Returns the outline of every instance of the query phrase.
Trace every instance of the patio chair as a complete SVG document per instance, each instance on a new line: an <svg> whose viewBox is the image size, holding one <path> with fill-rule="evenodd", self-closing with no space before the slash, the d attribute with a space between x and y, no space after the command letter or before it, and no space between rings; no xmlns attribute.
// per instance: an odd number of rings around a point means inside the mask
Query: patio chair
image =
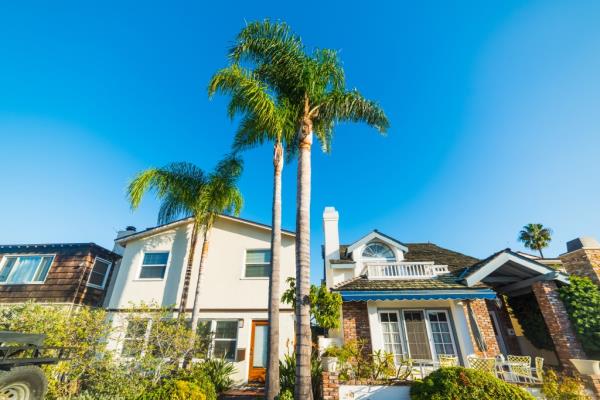
<svg viewBox="0 0 600 400"><path fill-rule="evenodd" d="M480 371L491 373L492 375L497 376L496 363L496 358L485 358L474 356L468 356L467 359L470 368Z"/></svg>
<svg viewBox="0 0 600 400"><path fill-rule="evenodd" d="M440 368L449 367L455 367L459 365L458 358L457 356L451 355L440 355L438 356L439 364Z"/></svg>
<svg viewBox="0 0 600 400"><path fill-rule="evenodd" d="M540 385L543 381L543 370L544 358L540 357L535 357L535 368L532 368L532 373L535 373L535 376L532 374L532 378L535 383L540 383Z"/></svg>
<svg viewBox="0 0 600 400"><path fill-rule="evenodd" d="M535 379L532 374L531 361L531 356L522 356L508 355L508 359L510 371L513 376L516 377L519 382L523 380L526 382L534 382Z"/></svg>

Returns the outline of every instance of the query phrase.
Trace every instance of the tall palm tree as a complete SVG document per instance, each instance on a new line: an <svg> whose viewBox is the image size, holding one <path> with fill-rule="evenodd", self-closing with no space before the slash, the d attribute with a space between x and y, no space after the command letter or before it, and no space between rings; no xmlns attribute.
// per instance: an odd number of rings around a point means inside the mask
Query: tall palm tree
<svg viewBox="0 0 600 400"><path fill-rule="evenodd" d="M194 220L192 238L196 237L201 233L203 237L202 248L192 314L191 329L195 334L199 319L201 287L202 277L206 264L209 247L211 229L217 216L221 213L239 215L243 201L242 196L237 186L237 181L242 171L242 162L236 155L229 155L218 163L214 171L207 175L198 167L190 163L173 163L161 168L152 168L141 172L132 180L128 187L128 194L131 206L134 210L138 207L144 195L150 191L154 191L158 198L162 201L158 219L159 223L169 222L180 216L192 216ZM195 246L190 249L190 258L193 253ZM182 299L183 304L187 299Z"/></svg>
<svg viewBox="0 0 600 400"><path fill-rule="evenodd" d="M298 36L294 34L285 23L265 21L253 22L242 29L229 55L236 62L246 62L253 65L256 76L268 85L278 96L289 102L296 124L296 150L298 154L296 233L296 340L296 377L295 398L305 399L312 398L310 372L311 338L309 309L310 279L310 228L311 150L314 135L320 140L323 150L329 151L333 130L336 124L343 121L365 122L383 134L390 124L382 109L374 102L366 99L356 90L346 90L344 71L336 51L327 49L317 49L309 54Z"/></svg>
<svg viewBox="0 0 600 400"><path fill-rule="evenodd" d="M218 91L231 95L229 113L232 118L237 111L244 115L237 132L233 145L235 152L260 145L268 141L273 142L273 187L271 249L268 310L269 319L266 388L265 392L267 400L273 400L279 393L279 331L281 228L281 201L282 171L284 163L283 152L284 145L289 148L289 142L293 139L294 121L289 118L291 114L286 102L277 102L268 91L268 87L251 72L234 64L217 72L210 81L208 92L211 97Z"/></svg>
<svg viewBox="0 0 600 400"><path fill-rule="evenodd" d="M539 251L541 258L544 258L543 254L542 249L548 247L551 240L552 230L543 226L542 224L527 224L522 229L519 234L518 240L522 242L524 246L530 249Z"/></svg>

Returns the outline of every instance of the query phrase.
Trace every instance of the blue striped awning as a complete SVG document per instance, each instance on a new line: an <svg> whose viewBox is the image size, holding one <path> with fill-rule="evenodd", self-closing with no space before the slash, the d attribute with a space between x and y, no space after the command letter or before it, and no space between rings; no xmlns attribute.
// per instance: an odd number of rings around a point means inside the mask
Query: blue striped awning
<svg viewBox="0 0 600 400"><path fill-rule="evenodd" d="M496 299L496 293L490 289L479 289L475 290L412 290L374 291L340 291L343 301L363 301L386 300L459 300L482 299Z"/></svg>

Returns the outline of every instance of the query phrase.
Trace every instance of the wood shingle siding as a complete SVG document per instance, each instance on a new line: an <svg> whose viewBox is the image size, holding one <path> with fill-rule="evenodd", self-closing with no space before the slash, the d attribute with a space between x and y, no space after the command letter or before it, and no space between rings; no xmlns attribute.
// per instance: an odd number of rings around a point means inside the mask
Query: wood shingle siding
<svg viewBox="0 0 600 400"><path fill-rule="evenodd" d="M0 303L20 303L28 301L47 303L66 303L79 305L102 306L109 283L115 272L120 256L104 248L93 243L77 243L73 244L14 245L0 245L0 267L5 256L44 255L54 255L54 258L43 283L28 284L0 284ZM88 279L97 256L112 263L104 290L87 286Z"/></svg>

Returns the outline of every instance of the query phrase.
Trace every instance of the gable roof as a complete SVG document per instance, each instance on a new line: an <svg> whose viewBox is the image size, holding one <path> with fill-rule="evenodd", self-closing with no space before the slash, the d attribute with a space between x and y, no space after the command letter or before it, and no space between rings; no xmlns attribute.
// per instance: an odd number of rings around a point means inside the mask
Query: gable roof
<svg viewBox="0 0 600 400"><path fill-rule="evenodd" d="M512 262L520 267L529 271L534 275L544 276L548 279L555 279L564 283L568 283L568 277L552 268L528 257L522 255L508 248L497 252L465 269L460 275L460 278L464 280L467 285L470 286L477 284L486 277L507 263Z"/></svg>
<svg viewBox="0 0 600 400"><path fill-rule="evenodd" d="M135 240L175 228L176 227L188 224L193 221L193 217L187 217L172 222L149 228L139 232L133 232L132 234L124 236L115 240L115 242L122 245L132 240ZM271 226L266 224L261 223L241 218L223 214L219 214L218 218L232 221L256 227L260 229L271 230ZM282 229L282 235L295 236L295 232L293 231Z"/></svg>
<svg viewBox="0 0 600 400"><path fill-rule="evenodd" d="M355 249L361 245L366 243L376 238L383 242L399 248L404 252L408 251L408 250L405 244L390 236L386 235L382 233L377 230L374 230L369 233L353 243L347 246L347 252L351 252Z"/></svg>
<svg viewBox="0 0 600 400"><path fill-rule="evenodd" d="M35 254L41 254L47 252L54 252L59 251L62 249L69 249L94 250L98 252L101 252L115 259L115 260L121 258L120 255L93 242L87 242L85 243L55 243L21 244L14 244L0 245L0 254L11 254L9 253L20 254L28 253Z"/></svg>

